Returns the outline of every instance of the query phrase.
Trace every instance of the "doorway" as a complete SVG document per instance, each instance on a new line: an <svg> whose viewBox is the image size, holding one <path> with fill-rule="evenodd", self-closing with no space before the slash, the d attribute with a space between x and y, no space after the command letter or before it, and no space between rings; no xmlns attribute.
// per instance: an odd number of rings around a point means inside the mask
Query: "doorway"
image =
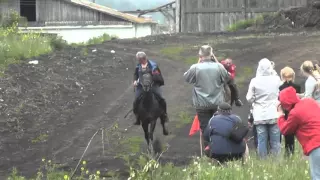
<svg viewBox="0 0 320 180"><path fill-rule="evenodd" d="M28 22L35 22L36 20L36 0L20 0L20 16L22 16L26 18L27 18Z"/></svg>

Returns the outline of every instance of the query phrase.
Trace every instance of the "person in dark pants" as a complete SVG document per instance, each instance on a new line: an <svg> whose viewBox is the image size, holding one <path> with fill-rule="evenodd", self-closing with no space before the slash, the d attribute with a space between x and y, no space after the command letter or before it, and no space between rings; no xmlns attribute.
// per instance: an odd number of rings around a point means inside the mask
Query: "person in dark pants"
<svg viewBox="0 0 320 180"><path fill-rule="evenodd" d="M184 77L186 82L194 86L192 93L193 105L195 107L200 123L200 127L202 134L208 123L210 119L217 110L218 105L224 101L224 85L230 80L230 76L227 71L221 63L217 63L212 61L212 56L214 56L212 51L212 47L205 45L200 48L199 53L199 63L192 65L188 71L184 73ZM208 142L204 140L204 147L208 146Z"/></svg>
<svg viewBox="0 0 320 180"><path fill-rule="evenodd" d="M230 105L226 103L221 103L218 108L217 114L211 118L204 132L204 139L209 142L210 150L209 157L218 161L222 164L228 161L239 160L243 158L246 148L246 144L243 139L243 141L239 143L233 141L227 137L232 131L233 127L236 122L241 122L240 117L234 114L232 114Z"/></svg>
<svg viewBox="0 0 320 180"><path fill-rule="evenodd" d="M288 67L283 68L280 73L281 78L284 82L279 88L280 91L288 87L293 87L296 91L297 93L301 93L301 87L297 84L294 83L295 75L295 73L293 69L287 66ZM294 143L295 139L293 133L292 135L288 135L284 136L285 138L285 155L288 156L292 155L294 152ZM286 120L288 117L288 111L284 111L285 117Z"/></svg>
<svg viewBox="0 0 320 180"><path fill-rule="evenodd" d="M248 124L251 128L252 127L253 138L254 144L255 149L257 150L258 145L257 134L256 127L253 123L254 120L252 112L252 109L250 109L250 112L248 116Z"/></svg>
<svg viewBox="0 0 320 180"><path fill-rule="evenodd" d="M231 92L231 107L234 104L239 107L242 106L243 106L243 104L240 99L239 96L239 90L235 82L236 71L236 67L235 64L232 63L232 59L228 58L222 61L221 60L221 64L223 64L226 69L230 74L231 78L228 84L229 87Z"/></svg>

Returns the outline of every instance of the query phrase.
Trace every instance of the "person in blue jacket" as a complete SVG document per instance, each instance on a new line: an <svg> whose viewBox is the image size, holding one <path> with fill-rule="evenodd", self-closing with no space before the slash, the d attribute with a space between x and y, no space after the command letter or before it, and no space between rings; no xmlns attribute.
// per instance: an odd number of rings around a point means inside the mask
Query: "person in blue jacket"
<svg viewBox="0 0 320 180"><path fill-rule="evenodd" d="M234 123L241 121L240 117L236 115L231 113L231 106L227 103L221 103L218 107L218 111L210 120L204 132L204 136L205 140L209 142L210 152L209 157L214 159L222 163L229 161L242 159L246 150L246 144L244 141L240 143L234 142L227 137L229 133L231 133Z"/></svg>
<svg viewBox="0 0 320 180"><path fill-rule="evenodd" d="M165 122L168 122L167 109L166 101L162 95L162 92L160 87L164 85L164 80L162 76L162 74L159 67L156 62L152 61L153 60L148 60L146 54L143 52L137 52L136 57L137 58L139 62L136 66L134 73L133 84L136 88L135 99L133 105L133 113L134 113L136 117L136 121L133 125L140 125L140 122L137 116L137 106L139 102L139 98L142 92L142 87L140 83L139 85L139 79L143 74L148 73L152 74L152 76L154 83L152 87L153 92L156 96L159 101L160 106L162 107L165 113L159 118L164 119Z"/></svg>

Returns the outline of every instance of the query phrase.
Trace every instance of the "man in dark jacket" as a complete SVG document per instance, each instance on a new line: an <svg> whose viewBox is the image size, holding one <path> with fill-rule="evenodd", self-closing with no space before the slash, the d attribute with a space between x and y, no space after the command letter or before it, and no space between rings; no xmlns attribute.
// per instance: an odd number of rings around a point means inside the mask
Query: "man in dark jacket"
<svg viewBox="0 0 320 180"><path fill-rule="evenodd" d="M167 108L166 102L162 94L160 87L164 85L164 80L161 73L160 69L157 64L157 63L151 60L148 60L146 54L143 52L139 52L136 54L136 58L137 58L139 62L136 66L134 73L133 83L136 88L136 94L135 99L133 105L133 111L136 117L136 121L133 125L140 125L140 122L137 115L137 107L142 91L142 87L140 83L139 85L139 78L141 78L143 74L148 73L152 74L152 76L154 83L152 87L153 92L156 96L159 101L160 106L162 107L165 113L159 118L166 120L164 121L168 123Z"/></svg>
<svg viewBox="0 0 320 180"><path fill-rule="evenodd" d="M237 160L242 159L246 149L246 145L244 141L240 143L237 143L226 137L230 134L232 130L234 123L241 121L240 117L231 113L231 107L228 103L223 103L219 105L217 114L210 119L209 123L204 132L204 140L209 141L210 151L210 158L216 159L221 163L232 160Z"/></svg>

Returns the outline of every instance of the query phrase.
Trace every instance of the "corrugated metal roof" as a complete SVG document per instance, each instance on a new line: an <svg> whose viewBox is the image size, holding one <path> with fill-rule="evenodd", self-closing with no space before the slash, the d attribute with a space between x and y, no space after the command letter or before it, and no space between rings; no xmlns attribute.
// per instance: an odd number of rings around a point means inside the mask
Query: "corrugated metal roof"
<svg viewBox="0 0 320 180"><path fill-rule="evenodd" d="M157 23L153 21L152 20L139 17L129 14L123 13L114 9L104 6L98 4L85 0L63 0L77 5L78 5L95 10L100 12L103 13L120 18L134 23L142 23L140 24L147 23Z"/></svg>

